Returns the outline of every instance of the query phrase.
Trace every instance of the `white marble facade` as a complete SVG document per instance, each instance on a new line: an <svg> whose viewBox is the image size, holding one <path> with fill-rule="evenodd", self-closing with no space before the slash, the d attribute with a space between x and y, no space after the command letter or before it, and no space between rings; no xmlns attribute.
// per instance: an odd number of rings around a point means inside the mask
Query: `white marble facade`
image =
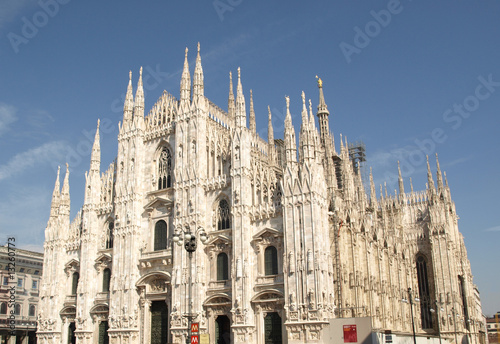
<svg viewBox="0 0 500 344"><path fill-rule="evenodd" d="M269 136L265 141L256 132L256 120L251 90L248 119L239 68L235 96L230 73L228 110L223 110L204 97L203 73L199 48L192 80L186 52L178 100L165 90L146 117L141 71L134 98L131 74L119 130L117 159L101 173L99 129L98 125L86 180L84 205L74 220L70 222L69 170L67 166L62 191L57 177L46 234L38 335L39 343L106 343L106 334L110 343L184 343L187 335L187 314L191 312L203 333L209 333L212 342L230 339L232 343L323 343L322 330L332 317L371 316L375 331L391 330L395 333L411 333L410 307L400 300L408 297L408 288L413 289L412 296L421 300L414 305L416 333L433 336L439 332L446 338L462 337L473 338L479 330L477 325L482 319L481 309L475 302L472 275L450 190L437 164L436 184L428 166L428 188L421 192L406 192L400 175L398 194L390 196L382 191L377 200L373 179L370 174L370 198L365 191L359 170L349 155L348 142L341 139L336 148L329 126L329 115L320 78L316 123L311 104L303 93L298 147L287 97L284 139L274 139L271 111L267 115ZM187 250L173 242L174 233L195 233L198 246L189 265ZM209 239L204 243L199 240L202 228Z"/></svg>

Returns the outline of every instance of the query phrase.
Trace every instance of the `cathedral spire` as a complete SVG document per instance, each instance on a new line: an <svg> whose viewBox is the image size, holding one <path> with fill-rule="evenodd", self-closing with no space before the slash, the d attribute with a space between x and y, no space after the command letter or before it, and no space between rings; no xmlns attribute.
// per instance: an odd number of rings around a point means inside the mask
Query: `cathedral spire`
<svg viewBox="0 0 500 344"><path fill-rule="evenodd" d="M301 94L302 102L302 114L301 112L302 120L302 127L306 130L308 129L309 125L309 120L306 106L305 95L304 91L303 90Z"/></svg>
<svg viewBox="0 0 500 344"><path fill-rule="evenodd" d="M233 91L233 84L232 77L232 73L230 70L229 75L229 88L228 107L228 114L231 120L234 121L235 117L235 99Z"/></svg>
<svg viewBox="0 0 500 344"><path fill-rule="evenodd" d="M140 120L144 120L144 93L142 75L143 70L142 65L140 68L138 84L137 85L134 108L134 122L137 117Z"/></svg>
<svg viewBox="0 0 500 344"><path fill-rule="evenodd" d="M100 144L100 139L99 132L100 120L98 119L97 123L97 127L94 140L93 146L92 148L91 159L90 172L95 171L100 172L100 161L101 157Z"/></svg>
<svg viewBox="0 0 500 344"><path fill-rule="evenodd" d="M314 151L312 147L312 132L310 131L308 114L306 106L306 100L304 90L301 94L302 102L302 121L299 139L300 145L300 151L302 155L302 159L306 159L314 157Z"/></svg>
<svg viewBox="0 0 500 344"><path fill-rule="evenodd" d="M312 102L310 98L309 101L309 125L310 129L316 131L315 122L314 116L312 110Z"/></svg>
<svg viewBox="0 0 500 344"><path fill-rule="evenodd" d="M435 191L435 187L431 171L430 167L429 162L428 156L426 156L427 162L427 172L428 182L428 186L431 191Z"/></svg>
<svg viewBox="0 0 500 344"><path fill-rule="evenodd" d="M315 119L312 110L312 102L310 98L309 101L309 126L311 133L313 139L314 149L317 153L316 156L319 157L320 155L320 149L321 145L320 143L318 134L315 123ZM331 144L328 140L327 145Z"/></svg>
<svg viewBox="0 0 500 344"><path fill-rule="evenodd" d="M133 94L132 79L132 73L130 70L129 75L129 81L127 89L127 91L124 104L123 125L127 126L129 125L131 120L132 120L134 104Z"/></svg>
<svg viewBox="0 0 500 344"><path fill-rule="evenodd" d="M412 182L412 179L410 176L410 186L411 190L410 188L412 195L414 192L413 186Z"/></svg>
<svg viewBox="0 0 500 344"><path fill-rule="evenodd" d="M61 194L60 203L60 215L64 215L69 217L70 211L70 203L69 182L69 166L67 162L66 164L66 171Z"/></svg>
<svg viewBox="0 0 500 344"><path fill-rule="evenodd" d="M59 208L60 196L60 166L58 166L57 175L53 192L51 206L51 210L50 217L57 216L57 209Z"/></svg>
<svg viewBox="0 0 500 344"><path fill-rule="evenodd" d="M198 41L197 51L197 55L195 69L193 77L193 98L196 98L204 95L204 78L202 66L201 62L200 49L200 44Z"/></svg>
<svg viewBox="0 0 500 344"><path fill-rule="evenodd" d="M290 97L286 96L286 110L285 125L285 129L284 137L285 141L286 161L289 162L297 162L296 153L296 146L295 131L293 126L292 121L289 105L290 101Z"/></svg>
<svg viewBox="0 0 500 344"><path fill-rule="evenodd" d="M404 184L403 180L400 166L400 162L398 160L398 177L399 191L400 195L404 195Z"/></svg>
<svg viewBox="0 0 500 344"><path fill-rule="evenodd" d="M285 130L288 128L292 127L293 129L292 125L291 112L290 114L289 104L290 100L288 96L285 96L286 104L286 109L285 126Z"/></svg>
<svg viewBox="0 0 500 344"><path fill-rule="evenodd" d="M190 101L191 93L191 81L189 69L188 56L188 49L186 46L185 53L185 57L183 70L181 79L180 90L180 101L185 103Z"/></svg>
<svg viewBox="0 0 500 344"><path fill-rule="evenodd" d="M251 89L250 92L250 106L249 125L250 131L254 134L256 134L256 120L255 116L253 98L253 93Z"/></svg>
<svg viewBox="0 0 500 344"><path fill-rule="evenodd" d="M370 166L370 200L372 208L377 209L378 205L377 204L377 200L376 193L373 176L372 172L372 168Z"/></svg>
<svg viewBox="0 0 500 344"><path fill-rule="evenodd" d="M443 182L442 173L440 167L438 156L437 152L436 154L436 158L437 170L437 185L439 190L443 189Z"/></svg>
<svg viewBox="0 0 500 344"><path fill-rule="evenodd" d="M274 134L272 122L272 116L270 108L270 106L268 106L268 143L273 146L274 146Z"/></svg>
<svg viewBox="0 0 500 344"><path fill-rule="evenodd" d="M322 83L322 79L316 76L319 90L319 102L317 114L320 130L320 135L322 144L326 146L327 139L329 135L329 125L328 121L329 113L324 97Z"/></svg>
<svg viewBox="0 0 500 344"><path fill-rule="evenodd" d="M236 107L236 127L246 127L246 116L245 99L243 93L241 79L241 71L239 66L238 68L238 79L237 86Z"/></svg>

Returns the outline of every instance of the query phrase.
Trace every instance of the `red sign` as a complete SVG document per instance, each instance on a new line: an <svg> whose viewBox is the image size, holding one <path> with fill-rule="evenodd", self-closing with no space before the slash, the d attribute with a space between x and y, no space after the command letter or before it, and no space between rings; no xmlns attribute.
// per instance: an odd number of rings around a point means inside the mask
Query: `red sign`
<svg viewBox="0 0 500 344"><path fill-rule="evenodd" d="M191 332L193 333L195 333L199 332L199 323L192 323L191 326Z"/></svg>
<svg viewBox="0 0 500 344"><path fill-rule="evenodd" d="M199 344L199 339L198 335L192 335L191 338L191 344Z"/></svg>
<svg viewBox="0 0 500 344"><path fill-rule="evenodd" d="M344 343L356 343L357 341L357 330L356 325L343 325L344 341Z"/></svg>

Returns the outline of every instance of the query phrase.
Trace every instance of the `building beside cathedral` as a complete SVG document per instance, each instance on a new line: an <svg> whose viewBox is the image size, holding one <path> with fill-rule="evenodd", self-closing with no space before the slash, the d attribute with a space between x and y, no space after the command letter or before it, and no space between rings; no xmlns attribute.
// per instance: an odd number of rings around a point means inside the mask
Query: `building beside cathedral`
<svg viewBox="0 0 500 344"><path fill-rule="evenodd" d="M434 178L428 163L427 190L406 192L400 172L398 193L391 196L381 191L378 199L371 172L367 196L356 157L345 139L336 144L329 128L329 113L319 78L318 128L310 100L303 95L298 142L287 97L284 139L274 139L271 111L268 112L268 140L258 137L251 90L248 113L239 68L235 96L230 72L227 112L204 97L204 79L199 48L192 80L186 51L178 100L165 90L146 116L141 68L134 98L131 74L119 128L117 160L101 172L99 129L98 123L86 180L84 206L70 222L69 166L66 170L61 191L58 171L45 238L44 272L40 292L38 339L41 344L89 343L186 343L190 315L213 343L328 343L324 334L338 318L370 317L374 338L381 339L390 330L395 344L412 336L412 314L417 338L479 343L483 320L462 235L458 231L457 215L448 184L437 162L437 174ZM185 249L194 242L197 246L192 255Z"/></svg>
<svg viewBox="0 0 500 344"><path fill-rule="evenodd" d="M0 344L36 344L37 316L41 277L43 273L43 253L16 248L16 244L15 238L10 237L5 245L0 247Z"/></svg>

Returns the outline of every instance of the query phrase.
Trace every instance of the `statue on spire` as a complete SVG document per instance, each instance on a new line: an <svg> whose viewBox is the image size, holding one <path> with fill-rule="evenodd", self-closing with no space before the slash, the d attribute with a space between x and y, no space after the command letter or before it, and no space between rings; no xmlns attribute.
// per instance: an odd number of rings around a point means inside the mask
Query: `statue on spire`
<svg viewBox="0 0 500 344"><path fill-rule="evenodd" d="M319 88L322 88L322 79L320 78L316 75L317 83Z"/></svg>

